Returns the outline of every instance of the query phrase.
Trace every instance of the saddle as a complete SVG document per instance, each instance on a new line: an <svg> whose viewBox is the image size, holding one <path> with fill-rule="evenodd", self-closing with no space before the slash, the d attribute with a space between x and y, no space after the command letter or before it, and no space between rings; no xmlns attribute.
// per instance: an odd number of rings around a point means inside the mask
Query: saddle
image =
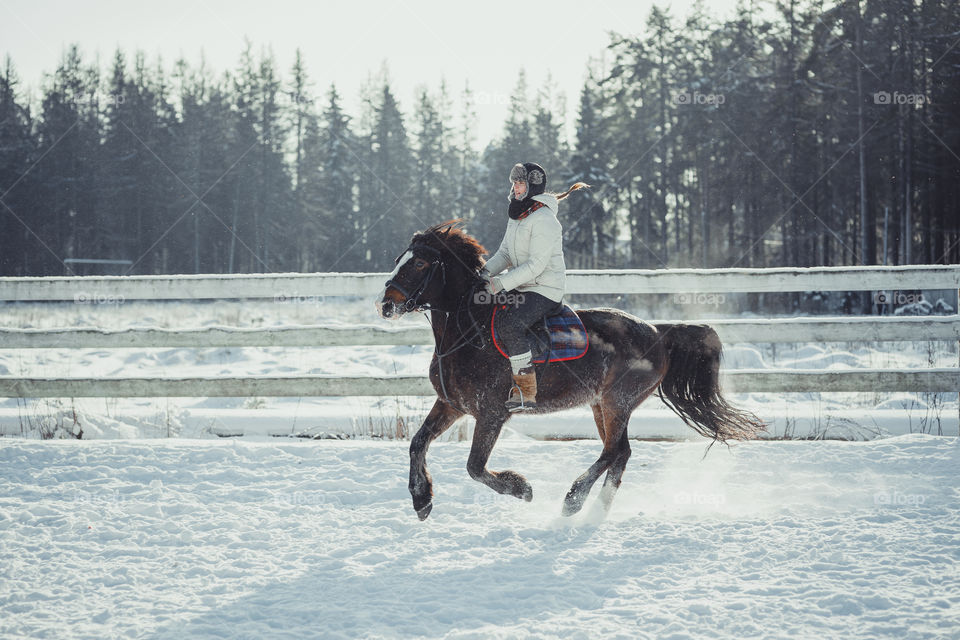
<svg viewBox="0 0 960 640"><path fill-rule="evenodd" d="M589 340L585 327L577 314L566 304L558 304L557 308L545 315L542 319L535 322L528 330L527 336L533 363L538 364L578 359L586 354L589 347ZM499 341L499 334L496 321L498 311L505 309L507 305L494 305L491 318L491 332L494 345L500 354L506 358L510 357Z"/></svg>

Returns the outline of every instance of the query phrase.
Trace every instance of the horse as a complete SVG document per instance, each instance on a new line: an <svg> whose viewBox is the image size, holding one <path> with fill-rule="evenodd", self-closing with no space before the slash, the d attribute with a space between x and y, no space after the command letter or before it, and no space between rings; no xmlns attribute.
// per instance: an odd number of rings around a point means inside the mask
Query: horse
<svg viewBox="0 0 960 640"><path fill-rule="evenodd" d="M522 475L512 470L490 471L486 465L504 424L513 416L504 404L513 383L509 361L498 352L490 334L494 299L483 290L484 247L464 230L462 220L451 220L414 234L410 244L395 261L395 266L376 305L381 319L395 319L410 312L429 311L435 346L428 375L438 397L410 444L409 488L415 512L423 522L433 510L433 481L425 465L428 446L464 415L474 416L476 423L467 464L468 475L497 492L530 502L534 496L531 485ZM580 511L595 482L606 472L600 498L604 511L609 511L631 453L627 427L631 413L658 388L661 399L692 429L715 442L753 439L767 426L751 413L732 407L719 392L719 369L722 347L718 334L708 325L678 324L652 324L612 307L576 310L589 336L589 349L578 359L539 365L536 413L546 413L589 404L603 448L599 457L572 485L564 500L562 514L568 517Z"/></svg>

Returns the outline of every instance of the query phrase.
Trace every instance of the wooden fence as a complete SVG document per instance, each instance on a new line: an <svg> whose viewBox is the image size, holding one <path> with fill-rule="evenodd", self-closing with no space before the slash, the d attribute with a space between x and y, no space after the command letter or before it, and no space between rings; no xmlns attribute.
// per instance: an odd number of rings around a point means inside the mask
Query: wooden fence
<svg viewBox="0 0 960 640"><path fill-rule="evenodd" d="M571 270L568 277L569 294L613 294L668 293L695 303L699 296L740 292L855 291L883 292L929 290L960 290L960 266L913 266L905 267L832 267L800 269ZM268 274L238 275L18 278L0 278L0 301L30 301L121 302L137 300L268 299L282 302L299 299L317 301L336 296L361 296L373 299L382 289L386 274ZM313 376L259 376L200 378L28 378L0 375L0 397L186 397L434 395L425 376L348 377ZM432 344L428 327L394 329L376 325L340 328L318 326L260 329L217 327L188 330L138 329L106 331L92 329L0 330L0 349L42 348L301 347ZM836 317L709 320L725 343L796 343L819 342L931 341L960 342L960 315L932 317ZM724 373L724 387L729 392L920 391L957 392L960 387L960 368L922 369L776 370L729 370Z"/></svg>

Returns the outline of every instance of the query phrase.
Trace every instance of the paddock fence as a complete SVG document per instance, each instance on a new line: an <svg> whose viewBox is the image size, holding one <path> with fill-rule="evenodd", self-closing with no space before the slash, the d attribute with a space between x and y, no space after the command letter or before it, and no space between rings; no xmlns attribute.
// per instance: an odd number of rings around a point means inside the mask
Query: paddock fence
<svg viewBox="0 0 960 640"><path fill-rule="evenodd" d="M938 266L784 268L762 269L590 270L571 270L568 274L568 292L572 295L670 294L692 297L709 294L824 291L870 292L880 296L902 291L960 290L960 265ZM4 302L77 302L253 299L283 301L306 299L321 302L329 297L358 296L373 299L381 292L387 274L330 273L326 274L288 274L0 278L0 309ZM425 376L344 376L306 375L288 376L105 378L0 376L0 397L38 398L63 397L433 396L435 392ZM196 329L143 328L114 331L91 329L0 329L0 349L303 347L433 344L428 326L395 328L384 324L344 327L308 326L254 329L219 327ZM706 320L726 343L896 342L919 341L960 342L960 316L954 308L954 315L913 317L865 316L725 319ZM960 388L960 367L916 369L740 369L723 371L723 386L727 392L957 392Z"/></svg>

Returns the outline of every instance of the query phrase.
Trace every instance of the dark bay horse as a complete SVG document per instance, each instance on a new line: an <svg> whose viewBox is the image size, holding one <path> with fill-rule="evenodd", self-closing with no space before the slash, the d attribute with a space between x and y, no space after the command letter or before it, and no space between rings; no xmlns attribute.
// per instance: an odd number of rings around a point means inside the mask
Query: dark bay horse
<svg viewBox="0 0 960 640"><path fill-rule="evenodd" d="M658 388L665 403L698 433L716 441L751 439L765 427L754 415L731 407L720 394L718 377L722 343L714 330L705 325L669 324L652 325L616 309L590 309L577 311L589 335L588 353L576 360L538 365L537 414L590 404L604 449L595 463L575 480L564 501L563 515L577 514L597 479L607 473L600 497L605 510L609 508L631 453L627 429L630 413ZM512 384L509 360L499 354L490 337L491 300L481 292L484 248L461 228L458 221L449 221L415 234L409 247L398 259L377 305L382 318L395 318L407 312L429 310L436 345L428 375L439 396L411 443L409 488L415 510L422 521L432 511L432 479L426 468L426 453L430 443L466 414L477 420L467 467L468 475L500 493L531 501L533 488L517 471L488 471L487 462L504 424L512 415L504 405Z"/></svg>

